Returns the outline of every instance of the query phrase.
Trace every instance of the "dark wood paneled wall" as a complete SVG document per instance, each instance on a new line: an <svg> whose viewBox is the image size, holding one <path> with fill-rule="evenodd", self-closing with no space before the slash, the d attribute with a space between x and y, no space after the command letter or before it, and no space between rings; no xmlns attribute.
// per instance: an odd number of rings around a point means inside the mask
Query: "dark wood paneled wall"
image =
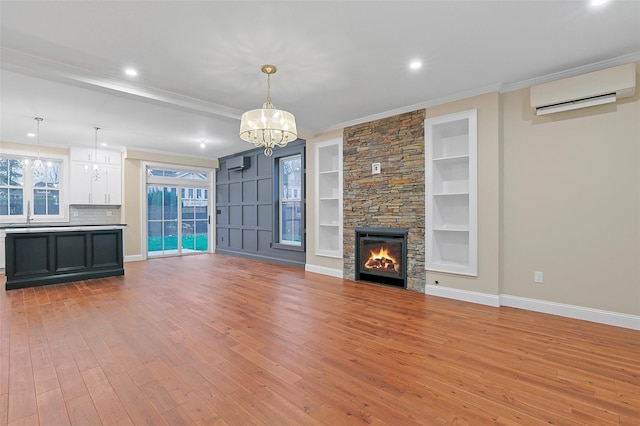
<svg viewBox="0 0 640 426"><path fill-rule="evenodd" d="M284 148L277 148L271 157L264 156L263 149L256 149L219 159L220 166L216 174L216 231L217 235L216 252L236 255L298 267L304 267L305 262L304 241L302 250L291 250L276 247L277 233L274 222L277 218L278 205L274 203L275 184L273 175L275 163L279 157L291 155L304 150L305 142L301 140L290 144ZM229 170L227 166L228 161L234 164L238 157L248 157L245 168Z"/></svg>

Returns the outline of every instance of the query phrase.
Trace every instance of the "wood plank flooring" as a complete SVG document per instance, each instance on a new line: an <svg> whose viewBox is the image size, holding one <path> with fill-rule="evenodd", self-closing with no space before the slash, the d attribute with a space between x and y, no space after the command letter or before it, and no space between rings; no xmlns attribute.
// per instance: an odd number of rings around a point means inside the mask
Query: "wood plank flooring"
<svg viewBox="0 0 640 426"><path fill-rule="evenodd" d="M200 255L127 263L125 276L0 292L0 425L333 425L350 424L399 425L484 424L522 425L640 425L640 332L509 308L495 308L438 298L397 289L335 278L224 255Z"/></svg>

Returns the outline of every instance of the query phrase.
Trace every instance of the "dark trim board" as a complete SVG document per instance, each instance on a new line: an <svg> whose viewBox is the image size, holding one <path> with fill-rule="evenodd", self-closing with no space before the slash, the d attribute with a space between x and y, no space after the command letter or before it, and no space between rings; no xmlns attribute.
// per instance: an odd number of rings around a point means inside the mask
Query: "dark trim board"
<svg viewBox="0 0 640 426"><path fill-rule="evenodd" d="M238 251L216 248L216 253L219 254L242 257L255 260L267 262L273 264L287 266L304 269L306 265L304 261L302 262L297 261L293 260L289 260L261 255Z"/></svg>
<svg viewBox="0 0 640 426"><path fill-rule="evenodd" d="M122 240L122 228L109 230L12 233L8 233L5 240L6 256L6 290L60 283L112 276L124 275Z"/></svg>

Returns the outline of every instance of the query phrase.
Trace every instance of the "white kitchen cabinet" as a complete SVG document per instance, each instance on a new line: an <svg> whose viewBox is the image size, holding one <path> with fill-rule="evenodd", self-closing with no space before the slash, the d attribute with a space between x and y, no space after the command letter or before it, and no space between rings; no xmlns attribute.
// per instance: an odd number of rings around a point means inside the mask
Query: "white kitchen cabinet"
<svg viewBox="0 0 640 426"><path fill-rule="evenodd" d="M318 143L315 146L315 157L316 183L315 187L316 201L316 255L330 257L343 258L343 231L342 190L343 186L342 177L342 138Z"/></svg>
<svg viewBox="0 0 640 426"><path fill-rule="evenodd" d="M121 164L121 153L117 151L100 149L96 150L91 148L72 148L70 151L70 157L71 161L94 162L108 164Z"/></svg>
<svg viewBox="0 0 640 426"><path fill-rule="evenodd" d="M70 186L70 204L96 205L121 205L122 184L121 169L119 153L115 152L97 157L104 159L113 159L118 158L116 163L95 162L81 161L77 158L85 158L94 152L93 150L75 149L71 149ZM98 179L93 172L94 166L98 171Z"/></svg>
<svg viewBox="0 0 640 426"><path fill-rule="evenodd" d="M425 169L426 217L425 232L426 270L477 276L477 113L475 109L425 120Z"/></svg>

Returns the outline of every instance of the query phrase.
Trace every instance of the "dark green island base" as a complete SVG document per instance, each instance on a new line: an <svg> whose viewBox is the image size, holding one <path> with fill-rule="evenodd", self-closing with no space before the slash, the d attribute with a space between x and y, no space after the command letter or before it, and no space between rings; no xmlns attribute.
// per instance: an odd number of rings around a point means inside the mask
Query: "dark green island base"
<svg viewBox="0 0 640 426"><path fill-rule="evenodd" d="M123 262L122 225L106 226L50 227L7 230L5 244L6 268L6 290L91 279L124 274Z"/></svg>

